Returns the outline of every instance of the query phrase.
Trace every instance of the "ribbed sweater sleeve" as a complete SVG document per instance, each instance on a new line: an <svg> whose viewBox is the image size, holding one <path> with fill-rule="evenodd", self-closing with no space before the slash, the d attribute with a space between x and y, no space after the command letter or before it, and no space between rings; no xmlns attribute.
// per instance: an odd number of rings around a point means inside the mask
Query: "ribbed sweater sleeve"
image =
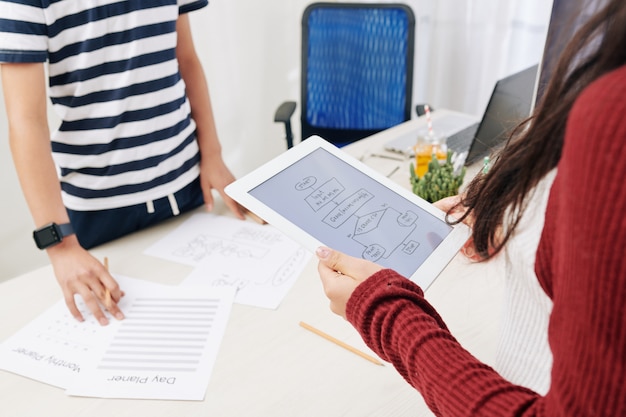
<svg viewBox="0 0 626 417"><path fill-rule="evenodd" d="M418 286L391 270L382 270L358 286L347 304L347 317L370 347L382 358L390 362L409 383L419 391L435 414L441 416L609 416L626 415L626 220L626 193L624 189L626 166L623 147L626 142L626 67L622 67L596 81L578 99L568 118L564 149L548 205L545 224L537 255L536 270L542 286L554 302L549 327L549 339L554 358L551 387L544 397L522 387L509 383L459 345Z"/></svg>
<svg viewBox="0 0 626 417"><path fill-rule="evenodd" d="M543 232L535 264L538 278L549 296L553 298L553 308L549 323L548 336L554 359L548 411L551 415L626 416L626 160L625 156L626 134L626 65L597 81L583 93L572 109L566 130L566 138L558 173L549 200Z"/></svg>

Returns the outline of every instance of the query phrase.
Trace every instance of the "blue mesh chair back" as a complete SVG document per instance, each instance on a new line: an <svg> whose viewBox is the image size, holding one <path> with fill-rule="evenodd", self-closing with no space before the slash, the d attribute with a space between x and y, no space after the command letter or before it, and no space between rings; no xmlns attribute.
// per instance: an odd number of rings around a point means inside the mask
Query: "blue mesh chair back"
<svg viewBox="0 0 626 417"><path fill-rule="evenodd" d="M413 13L408 6L400 4L315 3L307 7L303 15L302 26L302 62L301 111L302 139L317 134L341 146L403 122L410 119L415 21Z"/></svg>

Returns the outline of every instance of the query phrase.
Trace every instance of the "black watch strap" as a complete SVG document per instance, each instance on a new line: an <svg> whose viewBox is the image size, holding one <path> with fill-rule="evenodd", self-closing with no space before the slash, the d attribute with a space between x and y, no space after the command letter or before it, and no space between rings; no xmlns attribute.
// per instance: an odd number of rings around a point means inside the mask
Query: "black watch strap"
<svg viewBox="0 0 626 417"><path fill-rule="evenodd" d="M33 237L38 248L43 250L60 243L64 237L75 233L71 224L67 223L62 224L50 223L38 229L33 232Z"/></svg>
<svg viewBox="0 0 626 417"><path fill-rule="evenodd" d="M57 225L59 229L61 236L61 238L71 235L75 233L71 223L66 223L58 225Z"/></svg>

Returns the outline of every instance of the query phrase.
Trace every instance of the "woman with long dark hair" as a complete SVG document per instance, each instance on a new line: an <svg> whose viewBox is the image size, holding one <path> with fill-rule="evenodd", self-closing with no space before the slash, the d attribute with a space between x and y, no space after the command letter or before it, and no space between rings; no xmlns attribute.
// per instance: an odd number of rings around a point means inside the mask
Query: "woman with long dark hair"
<svg viewBox="0 0 626 417"><path fill-rule="evenodd" d="M382 358L392 363L404 378L419 391L435 414L445 416L477 415L481 416L528 415L565 416L626 416L626 240L626 194L624 190L626 163L622 153L626 138L626 1L610 0L577 33L563 53L544 94L531 119L517 129L489 172L472 181L455 211L464 213L459 220L473 225L472 247L481 259L488 259L503 249L516 230L534 189L556 169L556 173L547 204L543 229L535 260L535 269L540 285L553 303L548 330L548 336L553 358L550 387L544 395L508 381L461 347L417 285L390 269L325 248L318 249L319 272L333 311L347 318L355 327L368 345Z"/></svg>

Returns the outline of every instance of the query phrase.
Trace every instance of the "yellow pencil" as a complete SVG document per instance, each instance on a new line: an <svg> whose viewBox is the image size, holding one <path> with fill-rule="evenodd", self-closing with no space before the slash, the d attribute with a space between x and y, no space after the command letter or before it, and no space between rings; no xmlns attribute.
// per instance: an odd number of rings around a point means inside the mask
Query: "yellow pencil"
<svg viewBox="0 0 626 417"><path fill-rule="evenodd" d="M256 222L262 225L268 224L266 222L257 215L254 213L248 210L247 209L245 214L251 218Z"/></svg>
<svg viewBox="0 0 626 417"><path fill-rule="evenodd" d="M106 286L105 289L105 297L104 304L107 309L109 309L111 305L111 296L110 291ZM109 271L109 266L108 257L104 257L104 266L107 272Z"/></svg>
<svg viewBox="0 0 626 417"><path fill-rule="evenodd" d="M377 365L384 366L384 364L375 358L329 335L319 330L308 324L301 321L300 326L328 340L352 352L373 363Z"/></svg>

